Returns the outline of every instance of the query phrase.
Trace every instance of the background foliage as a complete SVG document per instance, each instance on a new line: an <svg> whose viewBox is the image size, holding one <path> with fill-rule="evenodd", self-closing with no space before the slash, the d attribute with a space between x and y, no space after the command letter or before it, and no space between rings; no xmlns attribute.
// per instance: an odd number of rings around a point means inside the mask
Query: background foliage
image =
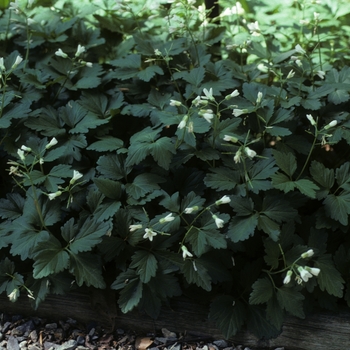
<svg viewBox="0 0 350 350"><path fill-rule="evenodd" d="M277 337L287 313L301 318L320 308L335 310L342 304L350 305L349 290L350 139L349 108L350 76L348 44L350 10L347 1L243 1L234 5L229 1L221 1L221 18L210 18L210 12L198 1L86 1L83 7L70 0L1 1L0 32L1 107L0 122L1 157L0 242L0 290L15 302L22 291L27 293L36 308L48 293L64 293L75 287L111 288L118 291L118 306L125 313L137 307L156 318L164 301L183 294L201 299L209 305L208 313L226 337L233 336L243 325L260 337Z"/></svg>

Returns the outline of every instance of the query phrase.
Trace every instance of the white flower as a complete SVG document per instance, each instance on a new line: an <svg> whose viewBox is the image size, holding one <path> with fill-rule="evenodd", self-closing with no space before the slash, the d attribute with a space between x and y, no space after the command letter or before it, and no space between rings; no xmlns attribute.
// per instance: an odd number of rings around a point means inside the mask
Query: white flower
<svg viewBox="0 0 350 350"><path fill-rule="evenodd" d="M248 112L247 111L246 109L233 109L233 114L236 118L237 117Z"/></svg>
<svg viewBox="0 0 350 350"><path fill-rule="evenodd" d="M241 150L238 150L235 155L234 157L234 161L236 164L241 162Z"/></svg>
<svg viewBox="0 0 350 350"><path fill-rule="evenodd" d="M182 129L185 128L186 124L187 124L188 116L189 115L185 115L182 119L178 126L178 129Z"/></svg>
<svg viewBox="0 0 350 350"><path fill-rule="evenodd" d="M223 196L223 197L215 202L216 205L227 204L225 203L230 203L231 201L230 197L229 197L226 195Z"/></svg>
<svg viewBox="0 0 350 350"><path fill-rule="evenodd" d="M21 150L29 152L31 152L31 148L28 147L24 145L22 145L21 148Z"/></svg>
<svg viewBox="0 0 350 350"><path fill-rule="evenodd" d="M193 253L192 255L188 250L186 246L182 245L181 247L183 254L182 252L183 259L186 259L186 257L193 257Z"/></svg>
<svg viewBox="0 0 350 350"><path fill-rule="evenodd" d="M306 25L310 24L310 21L308 20L304 20L302 19L298 22L302 25Z"/></svg>
<svg viewBox="0 0 350 350"><path fill-rule="evenodd" d="M295 47L295 51L300 54L302 55L306 54L306 51L299 45L301 44L297 44Z"/></svg>
<svg viewBox="0 0 350 350"><path fill-rule="evenodd" d="M260 34L260 30L259 26L258 21L255 21L255 22L247 24L247 26L253 36L259 36Z"/></svg>
<svg viewBox="0 0 350 350"><path fill-rule="evenodd" d="M233 15L243 15L245 13L244 9L241 4L241 3L237 1L235 6L234 6L231 8L226 8L220 15L221 17Z"/></svg>
<svg viewBox="0 0 350 350"><path fill-rule="evenodd" d="M189 122L187 128L188 133L193 133L194 129L193 124L194 126L193 122Z"/></svg>
<svg viewBox="0 0 350 350"><path fill-rule="evenodd" d="M57 139L54 137L53 137L49 143L45 146L46 149L50 149L50 148L58 143Z"/></svg>
<svg viewBox="0 0 350 350"><path fill-rule="evenodd" d="M208 110L200 110L199 115L201 115L207 122L211 123L211 119L213 119L214 115L212 110L210 109L206 109Z"/></svg>
<svg viewBox="0 0 350 350"><path fill-rule="evenodd" d="M302 67L302 63L300 59L298 59L294 62L300 67Z"/></svg>
<svg viewBox="0 0 350 350"><path fill-rule="evenodd" d="M314 12L314 20L317 21L319 20L320 13Z"/></svg>
<svg viewBox="0 0 350 350"><path fill-rule="evenodd" d="M10 10L18 10L19 8L18 0L13 1L15 2L10 2L9 7Z"/></svg>
<svg viewBox="0 0 350 350"><path fill-rule="evenodd" d="M326 74L324 71L320 70L316 72L316 75L322 79L322 81L325 77L325 73Z"/></svg>
<svg viewBox="0 0 350 350"><path fill-rule="evenodd" d="M215 221L215 223L218 228L222 228L224 225L224 220L223 220L219 218L215 215L212 215L212 217Z"/></svg>
<svg viewBox="0 0 350 350"><path fill-rule="evenodd" d="M63 58L67 58L69 56L65 53L59 48L55 53L55 55Z"/></svg>
<svg viewBox="0 0 350 350"><path fill-rule="evenodd" d="M287 284L291 281L291 277L293 273L293 271L291 270L289 270L286 275L283 281L283 284Z"/></svg>
<svg viewBox="0 0 350 350"><path fill-rule="evenodd" d="M168 214L166 217L160 219L159 222L161 223L170 222L174 220L175 218L174 216L173 218L173 213Z"/></svg>
<svg viewBox="0 0 350 350"><path fill-rule="evenodd" d="M253 150L248 147L244 147L246 148L244 150L248 157L253 158L258 154Z"/></svg>
<svg viewBox="0 0 350 350"><path fill-rule="evenodd" d="M24 151L20 149L18 149L17 152L18 155L23 162L25 160Z"/></svg>
<svg viewBox="0 0 350 350"><path fill-rule="evenodd" d="M83 173L82 175L79 171L73 170L73 176L71 180L70 179L70 184L73 185L76 181L77 180L81 178L82 176L83 178Z"/></svg>
<svg viewBox="0 0 350 350"><path fill-rule="evenodd" d="M240 93L239 92L236 88L232 93L226 96L225 99L228 100L235 97L239 96Z"/></svg>
<svg viewBox="0 0 350 350"><path fill-rule="evenodd" d="M15 288L8 296L8 297L11 302L15 302L18 298L20 294L20 292L18 288Z"/></svg>
<svg viewBox="0 0 350 350"><path fill-rule="evenodd" d="M257 69L263 73L267 73L269 70L269 68L265 65L262 63L261 63L257 65Z"/></svg>
<svg viewBox="0 0 350 350"><path fill-rule="evenodd" d="M85 52L86 51L85 47L80 45L79 43L77 49L77 50L75 54L75 57L79 57L80 55L81 54Z"/></svg>
<svg viewBox="0 0 350 350"><path fill-rule="evenodd" d="M337 120L334 120L332 121L324 127L325 130L329 130L328 129L333 127L337 125L338 121L337 123Z"/></svg>
<svg viewBox="0 0 350 350"><path fill-rule="evenodd" d="M290 78L294 77L295 73L293 69L291 70L290 70L288 74L286 79L290 79Z"/></svg>
<svg viewBox="0 0 350 350"><path fill-rule="evenodd" d="M184 214L190 214L198 210L200 208L197 206L192 206L194 207L189 207L185 208L184 212L186 213Z"/></svg>
<svg viewBox="0 0 350 350"><path fill-rule="evenodd" d="M235 137L228 135L224 135L224 141L232 142L234 143L238 142L238 139Z"/></svg>
<svg viewBox="0 0 350 350"><path fill-rule="evenodd" d="M129 231L132 232L136 231L137 230L142 228L142 224L134 224L129 226Z"/></svg>
<svg viewBox="0 0 350 350"><path fill-rule="evenodd" d="M23 60L23 59L22 57L18 55L16 58L16 59L13 65L12 64L12 69L16 68Z"/></svg>
<svg viewBox="0 0 350 350"><path fill-rule="evenodd" d="M262 92L258 92L257 99L256 98L256 102L258 105L261 101L263 96L263 93Z"/></svg>
<svg viewBox="0 0 350 350"><path fill-rule="evenodd" d="M153 237L157 235L158 234L151 229L147 228L145 229L145 233L143 237L145 239L150 239L148 240L153 241Z"/></svg>
<svg viewBox="0 0 350 350"><path fill-rule="evenodd" d="M310 277L311 279L313 275L305 269L299 265L298 270L300 274L300 276L304 282L307 282Z"/></svg>
<svg viewBox="0 0 350 350"><path fill-rule="evenodd" d="M203 92L205 95L205 97L201 97L202 99L209 100L215 100L215 98L213 96L213 90L214 89L210 88L209 91L205 88L204 87Z"/></svg>
<svg viewBox="0 0 350 350"><path fill-rule="evenodd" d="M52 200L61 195L63 193L60 191L55 191L57 192L48 194L49 200Z"/></svg>
<svg viewBox="0 0 350 350"><path fill-rule="evenodd" d="M180 106L183 104L179 101L171 99L170 102L170 106Z"/></svg>
<svg viewBox="0 0 350 350"><path fill-rule="evenodd" d="M93 63L91 62L87 62L85 63L86 67L91 68L93 67Z"/></svg>
<svg viewBox="0 0 350 350"><path fill-rule="evenodd" d="M162 54L160 50L159 49L155 49L154 52L155 55L157 56L161 56Z"/></svg>
<svg viewBox="0 0 350 350"><path fill-rule="evenodd" d="M314 253L313 249L309 249L308 251L302 254L301 253L301 258L305 259L306 258L311 257L315 254Z"/></svg>
<svg viewBox="0 0 350 350"><path fill-rule="evenodd" d="M307 118L310 122L312 126L316 125L316 122L311 114L307 114L306 116Z"/></svg>
<svg viewBox="0 0 350 350"><path fill-rule="evenodd" d="M305 269L313 275L316 276L318 276L321 270L318 268L313 268L306 266L305 265Z"/></svg>
<svg viewBox="0 0 350 350"><path fill-rule="evenodd" d="M39 164L42 164L40 165L44 164L44 159L41 157L39 160Z"/></svg>
<svg viewBox="0 0 350 350"><path fill-rule="evenodd" d="M2 56L0 59L0 70L6 70L6 69L4 65L4 59Z"/></svg>
<svg viewBox="0 0 350 350"><path fill-rule="evenodd" d="M200 103L201 101L201 100L200 96L197 96L192 102L193 105L197 107Z"/></svg>

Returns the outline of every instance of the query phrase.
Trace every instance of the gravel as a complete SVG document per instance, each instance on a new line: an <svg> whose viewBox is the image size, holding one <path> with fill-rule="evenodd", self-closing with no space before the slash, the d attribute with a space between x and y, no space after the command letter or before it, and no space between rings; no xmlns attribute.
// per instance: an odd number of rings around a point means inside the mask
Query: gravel
<svg viewBox="0 0 350 350"><path fill-rule="evenodd" d="M69 318L65 320L49 320L37 317L25 318L19 315L14 315L0 314L0 350L116 350L230 350L254 350L242 345L233 344L225 340L201 339L190 339L163 328L160 334L148 333L150 334L137 334L131 331L119 328L112 333L108 333L96 323L91 323L87 325L79 324L76 320ZM283 348L277 348L274 350L288 350Z"/></svg>

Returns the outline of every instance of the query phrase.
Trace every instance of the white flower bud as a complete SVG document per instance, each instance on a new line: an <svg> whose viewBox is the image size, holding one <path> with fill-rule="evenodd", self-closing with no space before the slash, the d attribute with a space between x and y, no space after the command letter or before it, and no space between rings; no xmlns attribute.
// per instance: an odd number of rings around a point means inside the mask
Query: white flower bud
<svg viewBox="0 0 350 350"><path fill-rule="evenodd" d="M67 58L69 56L65 53L59 48L55 53L55 55L63 58Z"/></svg>

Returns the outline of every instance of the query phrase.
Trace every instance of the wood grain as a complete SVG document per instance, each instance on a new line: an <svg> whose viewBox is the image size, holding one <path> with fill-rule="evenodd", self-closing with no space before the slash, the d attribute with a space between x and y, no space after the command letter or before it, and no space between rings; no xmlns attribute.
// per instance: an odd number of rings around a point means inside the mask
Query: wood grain
<svg viewBox="0 0 350 350"><path fill-rule="evenodd" d="M186 335L186 339L203 338L209 338L222 339L223 337L219 330L207 318L207 308L183 297L172 300L168 307L164 307L159 318L154 320L136 311L126 314L116 314L113 307L108 306L104 301L96 301L96 297L86 292L76 291L65 296L57 295L51 295L41 304L38 310L34 311L31 307L29 301L26 297L22 297L15 303L9 302L6 296L0 295L0 312L4 312L26 316L32 316L45 317L52 320L65 319L69 317L86 324L91 321L96 321L101 324L109 331L115 328L131 329L137 332L159 332L161 328L166 328L172 331ZM350 349L350 312L343 311L338 313L330 313L324 312L310 315L304 320L291 317L286 320L282 332L277 338L269 340L260 340L248 332L241 332L231 339L235 345L241 344L250 348L265 349L283 347L287 350L329 350Z"/></svg>

